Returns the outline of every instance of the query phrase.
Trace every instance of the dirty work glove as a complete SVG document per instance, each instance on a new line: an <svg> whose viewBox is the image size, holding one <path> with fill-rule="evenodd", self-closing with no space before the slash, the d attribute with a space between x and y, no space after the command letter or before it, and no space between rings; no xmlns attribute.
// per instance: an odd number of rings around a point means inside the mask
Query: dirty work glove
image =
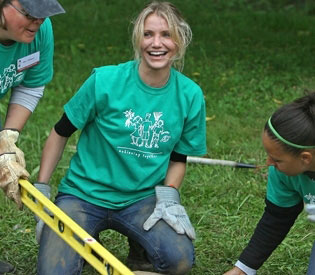
<svg viewBox="0 0 315 275"><path fill-rule="evenodd" d="M315 204L306 204L305 207L305 209L308 214L307 218L311 221L314 222L315 222Z"/></svg>
<svg viewBox="0 0 315 275"><path fill-rule="evenodd" d="M20 210L23 206L21 200L20 188L18 182L20 177L26 179L29 177L29 173L18 163L16 161L16 154L12 153L5 154L0 154L0 188L2 188L7 197L14 201L17 205Z"/></svg>
<svg viewBox="0 0 315 275"><path fill-rule="evenodd" d="M0 154L5 153L15 153L16 155L16 162L17 162L24 168L26 167L25 163L24 154L15 144L18 140L19 134L18 130L12 129L4 129L0 131Z"/></svg>
<svg viewBox="0 0 315 275"><path fill-rule="evenodd" d="M195 232L193 227L190 222L189 218L184 208L180 203L180 198L179 193L176 188L171 187L167 186L155 186L156 198L156 205L154 211L151 215L146 221L143 226L144 230L149 231L161 218L179 234L187 234L188 237L193 240L195 239Z"/></svg>
<svg viewBox="0 0 315 275"><path fill-rule="evenodd" d="M40 182L36 182L35 181L34 186L38 190L49 199L50 199L50 194L51 188L49 184L44 183ZM38 243L39 244L44 225L45 223L40 218L35 215L34 217L37 223L36 226L36 239ZM48 210L45 209L45 210L48 214ZM51 215L50 212L49 214Z"/></svg>

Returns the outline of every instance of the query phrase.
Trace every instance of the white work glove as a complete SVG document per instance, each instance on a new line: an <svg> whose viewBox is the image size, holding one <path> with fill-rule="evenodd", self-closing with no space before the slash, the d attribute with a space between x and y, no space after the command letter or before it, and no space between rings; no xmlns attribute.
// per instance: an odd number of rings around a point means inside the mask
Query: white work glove
<svg viewBox="0 0 315 275"><path fill-rule="evenodd" d="M311 221L314 222L315 222L315 204L306 204L305 206L305 210L308 214L307 218Z"/></svg>
<svg viewBox="0 0 315 275"><path fill-rule="evenodd" d="M16 155L17 154L13 153L0 154L0 188L2 188L7 197L12 200L16 203L19 209L22 209L23 205L21 201L21 196L19 184L19 179L22 178L26 179L29 177L29 173L16 161Z"/></svg>
<svg viewBox="0 0 315 275"><path fill-rule="evenodd" d="M180 203L180 197L179 193L176 188L165 186L155 186L156 198L156 205L154 211L150 216L145 222L143 226L144 230L149 231L161 218L179 234L187 234L188 237L193 240L195 239L195 231L184 208Z"/></svg>
<svg viewBox="0 0 315 275"><path fill-rule="evenodd" d="M26 167L25 163L24 154L16 145L17 139L18 141L19 134L18 130L12 129L4 129L0 131L0 154L7 153L15 153L16 155L16 162L17 162L24 168Z"/></svg>
<svg viewBox="0 0 315 275"><path fill-rule="evenodd" d="M35 182L34 185L39 191L49 199L50 199L51 193L50 195L51 188L49 184L39 182ZM35 215L34 217L37 223L36 226L36 239L39 245L43 229L45 223L40 218ZM49 212L45 209L45 210L47 213ZM50 212L49 214L51 215Z"/></svg>

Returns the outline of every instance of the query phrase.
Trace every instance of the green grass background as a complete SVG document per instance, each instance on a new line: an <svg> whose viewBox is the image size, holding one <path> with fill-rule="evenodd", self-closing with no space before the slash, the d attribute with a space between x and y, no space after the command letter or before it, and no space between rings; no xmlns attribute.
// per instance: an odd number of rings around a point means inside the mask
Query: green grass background
<svg viewBox="0 0 315 275"><path fill-rule="evenodd" d="M186 54L184 73L198 83L203 89L206 100L207 116L211 118L207 123L207 157L245 162L261 165L265 163L265 154L261 144L260 135L265 122L276 108L302 95L305 89L315 90L314 66L315 62L315 6L313 1L267 0L173 0L191 26L193 33L193 41ZM48 85L43 98L22 133L19 145L25 153L28 171L32 174L31 180L36 181L42 147L51 129L63 112L62 107L81 85L94 67L124 62L133 58L130 40L132 27L130 23L146 2L142 0L61 0L68 14L52 17L55 36L55 72L53 81ZM182 201L197 231L196 248L196 264L191 273L195 275L221 274L231 268L249 239L263 211L266 186L266 169L254 170L189 164L185 181L181 190ZM2 260L6 260L17 266L17 274L35 274L38 248L35 238L35 222L30 210L18 211L13 203L7 200L1 192L0 199L0 255ZM258 274L305 274L311 247L315 237L315 225L306 220L306 214L302 213L285 240L259 270ZM113 231L106 231L101 236L102 244L123 262L128 252L126 238ZM51 180L54 196L58 184L67 169L70 157L74 152L79 133L75 133L70 139L62 159ZM0 104L0 114L4 118L8 96ZM84 274L97 274L88 264L84 270Z"/></svg>

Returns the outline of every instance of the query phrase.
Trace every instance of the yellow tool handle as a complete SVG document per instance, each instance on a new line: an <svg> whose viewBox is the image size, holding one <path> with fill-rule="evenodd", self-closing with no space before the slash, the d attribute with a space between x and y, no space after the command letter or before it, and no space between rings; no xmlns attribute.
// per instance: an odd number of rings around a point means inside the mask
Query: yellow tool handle
<svg viewBox="0 0 315 275"><path fill-rule="evenodd" d="M108 275L133 275L135 274L131 271L99 243L76 223L59 208L39 191L28 181L20 179L19 183L21 187L21 196L22 202L42 220L79 254L101 274ZM44 207L52 213L53 217L44 211ZM94 256L98 254L98 257Z"/></svg>

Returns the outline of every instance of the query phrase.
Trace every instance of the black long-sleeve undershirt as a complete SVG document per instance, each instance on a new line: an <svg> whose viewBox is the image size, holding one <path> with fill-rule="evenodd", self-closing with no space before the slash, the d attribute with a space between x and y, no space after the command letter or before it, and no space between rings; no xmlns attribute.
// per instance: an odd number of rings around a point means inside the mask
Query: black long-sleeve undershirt
<svg viewBox="0 0 315 275"><path fill-rule="evenodd" d="M280 207L265 199L266 205L264 213L262 217L257 225L253 235L247 246L243 251L240 256L239 260L244 264L251 268L258 270L282 241L290 230L299 214L302 212L304 206L303 201L296 205L292 207Z"/></svg>

